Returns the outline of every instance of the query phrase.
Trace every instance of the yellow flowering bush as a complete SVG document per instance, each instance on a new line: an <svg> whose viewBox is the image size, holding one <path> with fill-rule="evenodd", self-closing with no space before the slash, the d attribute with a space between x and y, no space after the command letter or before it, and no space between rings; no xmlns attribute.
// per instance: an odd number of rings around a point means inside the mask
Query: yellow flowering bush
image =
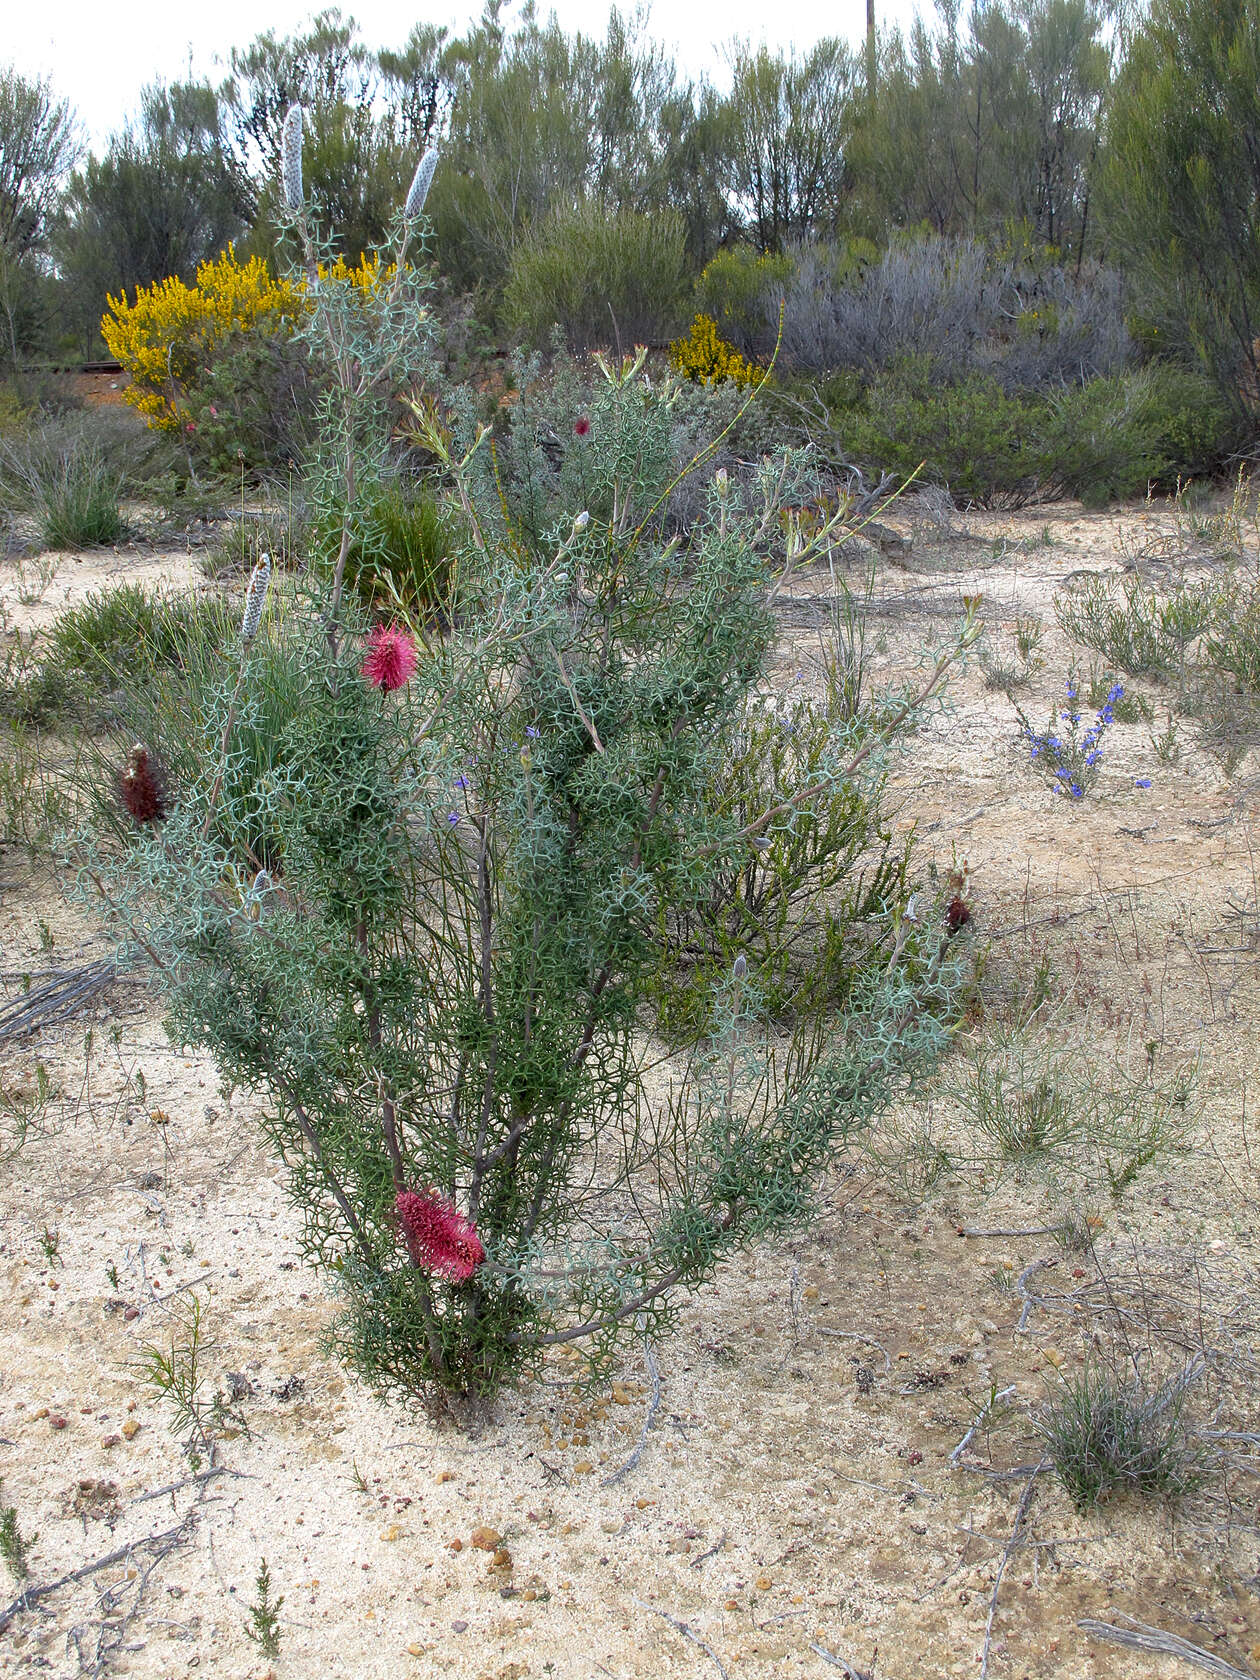
<svg viewBox="0 0 1260 1680"><path fill-rule="evenodd" d="M189 424L188 398L225 344L236 335L258 331L287 333L304 308L302 293L288 281L273 279L261 257L240 262L231 244L220 256L200 265L193 287L174 276L137 289L134 302L110 296L100 331L110 352L122 365L131 380L123 395L157 430L176 431Z"/></svg>
<svg viewBox="0 0 1260 1680"><path fill-rule="evenodd" d="M693 321L689 334L671 343L669 353L670 365L687 379L706 384L729 382L739 387L760 384L766 376L766 372L749 361L720 337L715 321L708 315L698 314Z"/></svg>
<svg viewBox="0 0 1260 1680"><path fill-rule="evenodd" d="M340 254L331 265L318 264L319 278L329 278L336 281L351 281L365 303L371 300L378 288L391 281L394 275L396 265L392 264L382 267L379 257L362 254L357 266L351 267Z"/></svg>

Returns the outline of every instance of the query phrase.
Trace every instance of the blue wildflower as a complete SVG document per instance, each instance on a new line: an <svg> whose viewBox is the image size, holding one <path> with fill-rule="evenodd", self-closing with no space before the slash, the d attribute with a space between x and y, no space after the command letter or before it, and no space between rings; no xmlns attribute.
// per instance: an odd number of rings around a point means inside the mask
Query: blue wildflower
<svg viewBox="0 0 1260 1680"><path fill-rule="evenodd" d="M1135 780L1135 786L1138 788L1149 788L1153 785L1150 778L1140 778Z"/></svg>

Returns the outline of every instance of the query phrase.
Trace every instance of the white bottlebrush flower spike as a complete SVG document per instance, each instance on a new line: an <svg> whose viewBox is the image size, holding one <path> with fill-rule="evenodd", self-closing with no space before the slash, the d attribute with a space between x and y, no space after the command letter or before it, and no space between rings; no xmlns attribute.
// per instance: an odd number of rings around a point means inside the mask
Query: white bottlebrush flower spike
<svg viewBox="0 0 1260 1680"><path fill-rule="evenodd" d="M241 634L244 645L248 647L258 631L269 587L272 569L270 555L263 553L251 575L246 594Z"/></svg>
<svg viewBox="0 0 1260 1680"><path fill-rule="evenodd" d="M284 120L282 139L282 183L284 203L289 210L296 213L303 208L302 144L303 136L303 112L300 104L294 104L288 111Z"/></svg>
<svg viewBox="0 0 1260 1680"><path fill-rule="evenodd" d="M405 201L404 214L409 219L418 217L422 211L433 177L438 159L437 147L431 147L423 156L416 169Z"/></svg>

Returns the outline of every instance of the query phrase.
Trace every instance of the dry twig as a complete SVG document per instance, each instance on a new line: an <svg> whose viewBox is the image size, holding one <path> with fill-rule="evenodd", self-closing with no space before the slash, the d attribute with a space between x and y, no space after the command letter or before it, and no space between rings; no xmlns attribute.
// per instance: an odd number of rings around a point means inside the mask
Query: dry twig
<svg viewBox="0 0 1260 1680"><path fill-rule="evenodd" d="M714 1649L687 1624L679 1620L668 1613L636 1597L633 1601L637 1606L659 1616L677 1632L691 1642L701 1647L714 1663L724 1680L730 1680L730 1676Z"/></svg>
<svg viewBox="0 0 1260 1680"><path fill-rule="evenodd" d="M981 1659L980 1680L987 1680L993 1624L1002 1582L1006 1567L1022 1542L1022 1531L1031 1503L1038 1475L1051 1464L1049 1459L1043 1459L1031 1472L1017 1508L1013 1527L998 1564L994 1585L990 1600Z"/></svg>
<svg viewBox="0 0 1260 1680"><path fill-rule="evenodd" d="M620 1482L639 1462L661 1400L661 1382L659 1370L650 1342L645 1341L645 1356L652 1383L652 1394L638 1442L627 1460L617 1471L603 1479L602 1485L608 1487Z"/></svg>
<svg viewBox="0 0 1260 1680"><path fill-rule="evenodd" d="M28 1587L0 1613L0 1633L5 1631L17 1615L64 1587L79 1582L100 1571L130 1558L144 1548L158 1548L161 1557L185 1538L188 1527L199 1513L195 1505L176 1526L170 1529L129 1542L102 1557L65 1574L52 1581Z"/></svg>
<svg viewBox="0 0 1260 1680"><path fill-rule="evenodd" d="M1126 1617L1133 1629L1117 1627L1110 1623L1088 1618L1078 1621L1077 1627L1095 1638L1145 1652L1174 1656L1227 1680L1257 1680L1254 1671L1241 1669L1225 1661L1217 1655L1178 1636Z"/></svg>
<svg viewBox="0 0 1260 1680"><path fill-rule="evenodd" d="M992 1394L960 1441L951 1452L948 1461L951 1467L957 1467L963 1453L985 1421L998 1404L1008 1398L1016 1392L1016 1385L1012 1384L1002 1390Z"/></svg>
<svg viewBox="0 0 1260 1680"><path fill-rule="evenodd" d="M809 1642L809 1649L818 1655L826 1662L842 1670L849 1680L873 1680L869 1672L855 1669L845 1658L830 1651L815 1642Z"/></svg>
<svg viewBox="0 0 1260 1680"><path fill-rule="evenodd" d="M699 1567L711 1557L722 1551L725 1547L729 1537L724 1529L719 1539L691 1561L690 1567L694 1569Z"/></svg>
<svg viewBox="0 0 1260 1680"><path fill-rule="evenodd" d="M891 1373L892 1364L890 1356L885 1346L876 1339L860 1333L839 1331L819 1326L818 1333L829 1338L853 1340L878 1349L884 1357L886 1375Z"/></svg>

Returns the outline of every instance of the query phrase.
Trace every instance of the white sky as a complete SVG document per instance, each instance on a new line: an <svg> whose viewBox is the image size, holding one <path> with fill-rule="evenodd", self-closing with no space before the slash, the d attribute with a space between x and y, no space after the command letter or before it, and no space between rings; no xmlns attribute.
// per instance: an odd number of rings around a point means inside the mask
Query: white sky
<svg viewBox="0 0 1260 1680"><path fill-rule="evenodd" d="M191 65L193 75L221 79L230 47L246 44L266 29L289 34L321 7L310 0L124 0L9 0L0 39L0 65L11 62L24 76L45 75L77 111L84 134L95 148L137 108L140 88L149 81L183 78ZM735 37L766 41L773 49L806 48L823 35L839 34L858 42L865 28L865 0L773 0L657 0L649 16L649 34L672 49L682 70L721 77L723 45ZM481 0L431 0L422 7L404 0L344 0L340 10L356 19L369 46L401 45L417 19L462 26L481 12ZM540 16L554 11L566 31L602 35L607 16L607 0L536 0ZM907 23L916 9L931 13L929 0L876 0L880 24ZM622 4L622 14L633 12L633 4Z"/></svg>

